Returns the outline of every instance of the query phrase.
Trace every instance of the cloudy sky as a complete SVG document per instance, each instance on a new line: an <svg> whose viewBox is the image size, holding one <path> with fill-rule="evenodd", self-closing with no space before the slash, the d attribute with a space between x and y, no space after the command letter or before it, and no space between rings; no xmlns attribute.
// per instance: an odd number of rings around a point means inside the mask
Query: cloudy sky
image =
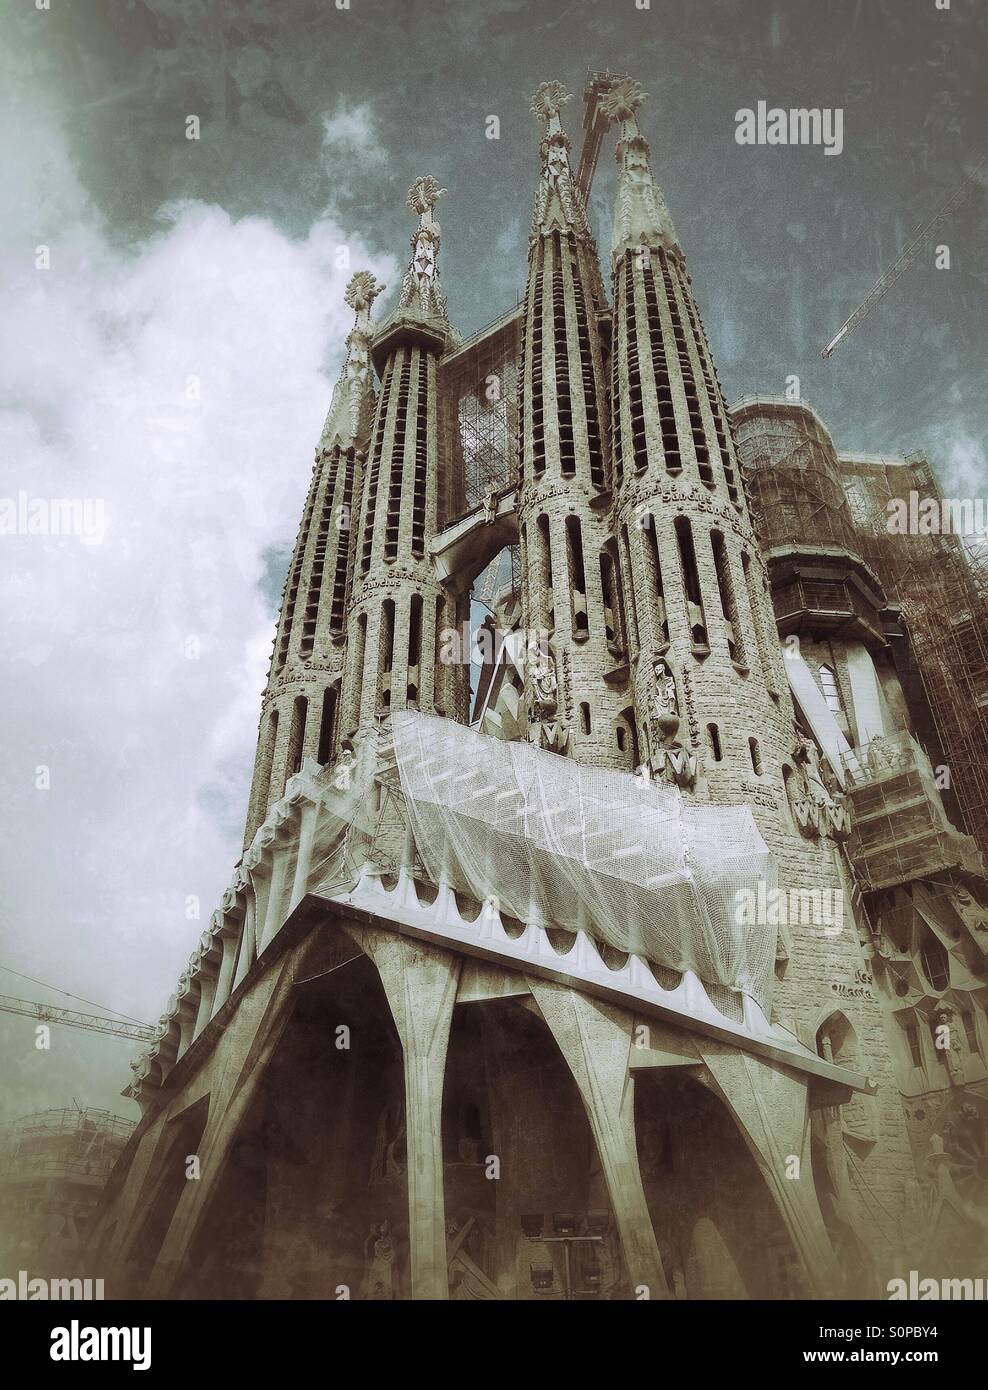
<svg viewBox="0 0 988 1390"><path fill-rule="evenodd" d="M0 270L3 331L0 343L0 498L92 498L104 509L95 538L0 535L3 882L0 993L73 1004L36 980L140 1019L156 1019L237 858L275 608L348 323L341 251L395 288L411 231L403 194L416 174L434 173L444 185L442 268L453 320L468 334L513 304L521 289L539 132L526 107L539 81L558 77L580 94L588 67L631 72L652 96L641 117L683 242L727 393L777 393L794 373L842 447L876 452L928 448L951 494L984 493L986 204L980 188L939 238L951 246L951 270L938 272L927 254L828 363L819 351L922 219L936 209L976 164L986 125L986 23L975 0L835 0L653 0L646 11L630 0L349 0L126 0L0 0ZM132 1047L100 1036L53 1028L50 1052L36 1051L32 1023L0 1014L0 1118L75 1101L137 1114L120 1096ZM735 111L758 103L844 108L844 152L735 144ZM607 142L591 209L606 247L614 166ZM565 112L578 150L579 100ZM199 116L201 139L186 140L187 116ZM500 117L500 140L484 138L489 115Z"/></svg>

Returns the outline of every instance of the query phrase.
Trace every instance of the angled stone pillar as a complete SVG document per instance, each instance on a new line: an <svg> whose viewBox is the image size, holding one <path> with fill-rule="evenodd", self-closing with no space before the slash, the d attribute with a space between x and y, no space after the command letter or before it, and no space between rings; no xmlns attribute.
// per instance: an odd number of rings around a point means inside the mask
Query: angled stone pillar
<svg viewBox="0 0 988 1390"><path fill-rule="evenodd" d="M780 1065L707 1038L698 1038L695 1042L709 1073L703 1079L727 1105L745 1140L778 1207L803 1266L810 1287L815 1297L837 1297L842 1291L842 1280L818 1203L812 1170L807 1078Z"/></svg>
<svg viewBox="0 0 988 1390"><path fill-rule="evenodd" d="M443 1087L449 1034L461 966L460 957L442 949L401 936L347 924L347 930L378 970L402 1046L406 1097L406 1131L411 1281L412 1299L448 1299L448 1283L441 1124Z"/></svg>
<svg viewBox="0 0 988 1390"><path fill-rule="evenodd" d="M530 977L529 982L534 997L579 1088L598 1150L632 1288L646 1286L652 1299L666 1299L669 1293L646 1200L639 1165L635 1133L633 1080L628 1067L634 1018L625 1010L590 998L569 987Z"/></svg>
<svg viewBox="0 0 988 1390"><path fill-rule="evenodd" d="M217 1187L227 1157L252 1101L255 1097L289 1018L293 1001L294 968L299 952L289 952L243 999L224 1034L216 1078L210 1093L208 1121L198 1150L201 1177L186 1183L169 1225L143 1296L150 1298L168 1298L178 1283L186 1255Z"/></svg>

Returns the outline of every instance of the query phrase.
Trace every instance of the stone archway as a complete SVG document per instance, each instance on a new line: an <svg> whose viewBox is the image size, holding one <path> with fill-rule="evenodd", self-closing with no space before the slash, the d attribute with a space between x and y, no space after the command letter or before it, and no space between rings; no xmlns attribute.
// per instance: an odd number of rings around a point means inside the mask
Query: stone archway
<svg viewBox="0 0 988 1390"><path fill-rule="evenodd" d="M637 1073L635 1114L638 1150L643 1182L667 1281L675 1297L693 1299L787 1298L805 1296L808 1290L799 1273L799 1257L777 1206L727 1106L700 1080L679 1067Z"/></svg>

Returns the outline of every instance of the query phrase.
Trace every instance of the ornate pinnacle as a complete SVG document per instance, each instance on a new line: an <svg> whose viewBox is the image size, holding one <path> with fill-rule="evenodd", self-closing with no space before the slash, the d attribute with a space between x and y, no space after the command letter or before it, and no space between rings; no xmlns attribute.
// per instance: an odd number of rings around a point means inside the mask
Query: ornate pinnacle
<svg viewBox="0 0 988 1390"><path fill-rule="evenodd" d="M558 118L562 105L572 99L572 94L568 92L564 85L557 81L548 81L541 84L531 99L530 112L537 118L548 124L553 117Z"/></svg>
<svg viewBox="0 0 988 1390"><path fill-rule="evenodd" d="M406 203L410 211L421 216L431 211L440 197L447 194L447 190L440 187L436 179L432 176L419 176L408 191Z"/></svg>
<svg viewBox="0 0 988 1390"><path fill-rule="evenodd" d="M639 108L648 98L648 94L643 91L639 82L630 78L624 78L616 83L600 100L600 110L611 123L631 120Z"/></svg>
<svg viewBox="0 0 988 1390"><path fill-rule="evenodd" d="M378 284L373 274L367 271L357 271L347 284L344 296L345 302L357 313L369 309L375 298L386 289L386 285Z"/></svg>

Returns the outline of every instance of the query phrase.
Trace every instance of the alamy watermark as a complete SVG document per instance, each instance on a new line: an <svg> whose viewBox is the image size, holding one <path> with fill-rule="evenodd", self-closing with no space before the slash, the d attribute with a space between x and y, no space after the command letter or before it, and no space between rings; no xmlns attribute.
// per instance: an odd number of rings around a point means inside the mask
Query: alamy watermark
<svg viewBox="0 0 988 1390"><path fill-rule="evenodd" d="M84 498L50 498L32 497L22 488L15 497L0 497L0 536L73 536L93 544L102 544L105 533L104 499Z"/></svg>
<svg viewBox="0 0 988 1390"><path fill-rule="evenodd" d="M886 505L887 516L886 527L889 534L904 535L927 535L988 536L988 499L983 497L958 499L922 496L915 490L911 490L906 498L891 498Z"/></svg>
<svg viewBox="0 0 988 1390"><path fill-rule="evenodd" d="M805 928L824 936L838 936L843 929L844 915L844 896L842 890L833 888L783 887L769 887L762 879L755 889L738 889L734 896L733 922L737 926L796 926Z"/></svg>
<svg viewBox="0 0 988 1390"><path fill-rule="evenodd" d="M104 1299L104 1280L74 1277L47 1278L30 1276L28 1272L20 1269L16 1278L0 1277L0 1300L31 1301L98 1301Z"/></svg>
<svg viewBox="0 0 988 1390"><path fill-rule="evenodd" d="M843 149L843 108L784 108L770 107L763 99L753 108L741 108L736 113L735 141L740 145L790 145L823 146L825 156L840 155Z"/></svg>

